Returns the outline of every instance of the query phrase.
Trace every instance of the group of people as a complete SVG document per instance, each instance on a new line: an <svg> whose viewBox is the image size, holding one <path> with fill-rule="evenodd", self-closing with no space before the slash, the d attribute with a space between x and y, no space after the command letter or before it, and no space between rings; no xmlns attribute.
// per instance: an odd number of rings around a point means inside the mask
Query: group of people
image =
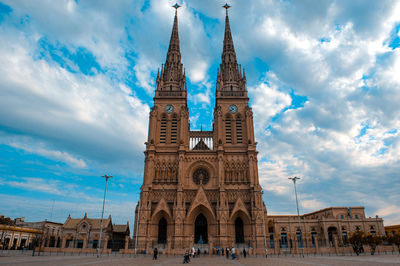
<svg viewBox="0 0 400 266"><path fill-rule="evenodd" d="M221 248L217 247L212 250L212 254L222 255L222 256L226 255L227 260L231 256L232 260L233 260L239 257L240 253L240 249L232 247L230 248ZM201 251L199 247L196 251L195 247L191 247L193 248L188 248L185 250L183 263L189 263L191 258L199 257L201 253ZM153 260L157 260L158 256L158 249L154 247L153 254ZM242 254L244 259L245 258L246 258L248 254L246 250L246 249L243 248ZM266 255L267 257L267 249L265 249Z"/></svg>
<svg viewBox="0 0 400 266"><path fill-rule="evenodd" d="M230 248L222 248L216 247L212 249L212 254L214 254L222 256L226 255L227 259L231 256L232 259L235 259L239 257L240 253L242 254L245 259L249 253L243 248L242 252L240 252L240 249L232 247Z"/></svg>
<svg viewBox="0 0 400 266"><path fill-rule="evenodd" d="M188 248L185 250L184 259L183 263L188 263L190 262L190 258L195 258L196 256L199 257L201 253L201 252L200 248L196 249L198 250L196 251L195 247L191 247L193 248Z"/></svg>

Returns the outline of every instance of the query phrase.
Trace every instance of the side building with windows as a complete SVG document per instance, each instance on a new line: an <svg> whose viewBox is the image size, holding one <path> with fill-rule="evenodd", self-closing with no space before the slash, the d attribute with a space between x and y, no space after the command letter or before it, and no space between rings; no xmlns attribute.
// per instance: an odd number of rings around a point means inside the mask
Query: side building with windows
<svg viewBox="0 0 400 266"><path fill-rule="evenodd" d="M300 233L297 215L268 215L267 221L268 239L268 245L272 253L279 253L283 250L288 250L301 248L302 243L305 248L315 249L318 248L333 248L347 245L348 238L356 231L362 231L367 234L384 236L385 232L383 223L383 219L377 216L372 218L365 217L364 207L330 207L324 209L309 213L300 216L302 234Z"/></svg>
<svg viewBox="0 0 400 266"><path fill-rule="evenodd" d="M100 229L101 219L88 218L86 212L83 218L73 218L69 215L62 227L62 241L61 248L64 250L69 250L77 249L94 252L98 248L100 233ZM102 224L102 239L101 248L103 252L118 251L128 249L130 231L129 227L129 223L120 225L113 224L111 214L108 218L104 218Z"/></svg>

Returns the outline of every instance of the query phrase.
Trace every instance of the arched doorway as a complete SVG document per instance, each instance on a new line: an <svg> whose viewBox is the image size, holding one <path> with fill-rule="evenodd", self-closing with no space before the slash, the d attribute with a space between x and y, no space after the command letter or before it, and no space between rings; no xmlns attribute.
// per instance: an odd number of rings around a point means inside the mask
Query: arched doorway
<svg viewBox="0 0 400 266"><path fill-rule="evenodd" d="M167 239L167 222L165 218L163 217L159 220L158 227L158 243L161 244L165 244Z"/></svg>
<svg viewBox="0 0 400 266"><path fill-rule="evenodd" d="M328 239L331 244L334 244L334 235L337 235L337 228L335 227L329 227L328 230Z"/></svg>
<svg viewBox="0 0 400 266"><path fill-rule="evenodd" d="M206 217L202 214L199 214L196 219L195 222L195 237L194 242L200 244L208 243L208 226Z"/></svg>
<svg viewBox="0 0 400 266"><path fill-rule="evenodd" d="M235 221L235 242L238 244L244 243L244 227L242 219L239 216Z"/></svg>

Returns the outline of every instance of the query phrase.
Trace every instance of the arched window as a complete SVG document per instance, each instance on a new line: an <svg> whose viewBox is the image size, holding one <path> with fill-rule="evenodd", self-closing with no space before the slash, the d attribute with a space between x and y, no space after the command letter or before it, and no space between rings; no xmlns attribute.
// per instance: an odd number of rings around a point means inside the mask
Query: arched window
<svg viewBox="0 0 400 266"><path fill-rule="evenodd" d="M164 114L161 120L160 129L160 143L166 143L166 132L167 124L167 120L165 115Z"/></svg>
<svg viewBox="0 0 400 266"><path fill-rule="evenodd" d="M170 91L172 91L172 85L170 85Z"/></svg>
<svg viewBox="0 0 400 266"><path fill-rule="evenodd" d="M244 243L244 227L242 219L239 216L235 221L235 237L236 243Z"/></svg>
<svg viewBox="0 0 400 266"><path fill-rule="evenodd" d="M230 116L227 116L225 120L225 131L226 139L226 143L232 143L232 122Z"/></svg>
<svg viewBox="0 0 400 266"><path fill-rule="evenodd" d="M241 117L239 115L236 119L236 135L237 143L243 143L242 125Z"/></svg>
<svg viewBox="0 0 400 266"><path fill-rule="evenodd" d="M178 123L176 115L174 115L172 120L171 127L171 143L177 143L177 125Z"/></svg>
<svg viewBox="0 0 400 266"><path fill-rule="evenodd" d="M167 222L165 218L163 217L159 220L158 227L158 243L161 244L165 244L167 239Z"/></svg>

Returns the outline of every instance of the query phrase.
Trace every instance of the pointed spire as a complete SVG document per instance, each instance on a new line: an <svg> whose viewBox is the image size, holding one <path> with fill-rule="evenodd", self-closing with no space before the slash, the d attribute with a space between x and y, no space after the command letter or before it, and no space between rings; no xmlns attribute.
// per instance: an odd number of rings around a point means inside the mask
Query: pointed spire
<svg viewBox="0 0 400 266"><path fill-rule="evenodd" d="M228 10L230 7L227 3L223 6L226 10L225 26L225 30L223 48L222 58L223 62L226 61L231 61L231 59L234 63L236 60L236 56L233 43L233 40L230 27L228 12ZM231 57L228 56L230 55Z"/></svg>
<svg viewBox="0 0 400 266"><path fill-rule="evenodd" d="M222 7L226 9L225 28L224 38L223 45L223 51L221 57L222 61L217 76L217 86L216 84L217 91L222 93L217 93L217 97L227 96L230 97L247 97L245 80L243 79L242 72L242 66L239 67L237 62L229 20L228 10L230 7L227 3ZM226 91L226 94L221 92Z"/></svg>
<svg viewBox="0 0 400 266"><path fill-rule="evenodd" d="M157 88L156 97L163 95L168 97L171 96L177 96L176 91L185 91L185 79L183 67L181 61L180 42L179 38L178 23L177 10L180 6L176 4L172 7L175 8L175 15L172 30L171 36L168 49L167 56L165 63L161 69L160 77L157 81ZM178 94L182 97L186 97L186 94Z"/></svg>
<svg viewBox="0 0 400 266"><path fill-rule="evenodd" d="M179 53L180 53L179 36L178 29L178 25L177 10L180 6L177 4L176 3L173 7L176 9L175 12L175 14L173 26L171 37L168 52L169 55L170 51L175 51Z"/></svg>

